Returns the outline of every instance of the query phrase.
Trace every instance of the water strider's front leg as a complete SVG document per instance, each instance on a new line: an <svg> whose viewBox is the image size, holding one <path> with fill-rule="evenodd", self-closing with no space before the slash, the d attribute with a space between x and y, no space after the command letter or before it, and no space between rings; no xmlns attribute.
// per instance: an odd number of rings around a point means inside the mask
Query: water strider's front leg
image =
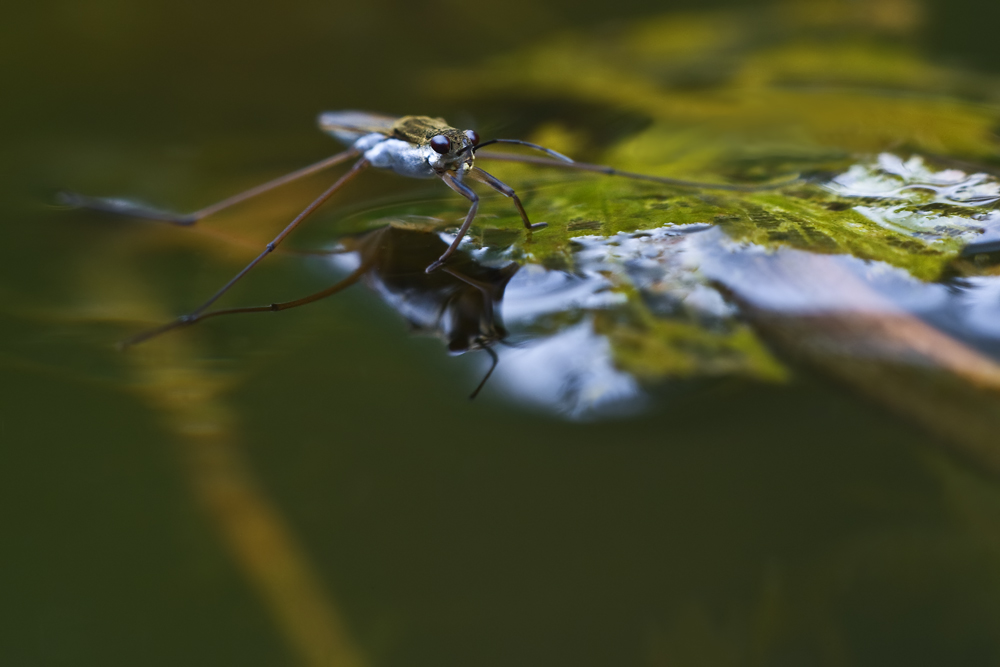
<svg viewBox="0 0 1000 667"><path fill-rule="evenodd" d="M440 268L444 263L457 249L468 230L478 210L479 197L473 190L450 174L446 172L439 175L441 179L452 189L472 202L466 217L454 240L440 257L426 268L426 273L430 273Z"/></svg>
<svg viewBox="0 0 1000 667"><path fill-rule="evenodd" d="M548 227L547 223L543 222L532 224L529 219L515 190L492 175L478 167L474 167L470 173L471 177L487 185L507 197L512 199L518 211L526 229L530 231Z"/></svg>
<svg viewBox="0 0 1000 667"><path fill-rule="evenodd" d="M206 217L278 187L334 166L360 154L358 150L352 148L316 163L249 189L189 214L178 214L137 204L124 200L112 198L91 197L70 192L60 193L59 198L64 204L119 215L162 222L182 226L190 226Z"/></svg>
<svg viewBox="0 0 1000 667"><path fill-rule="evenodd" d="M756 192L769 191L804 182L801 177L779 182L755 185L698 182L626 171L609 166L578 162L567 159L554 159L532 156L485 152L476 154L477 159L503 161L596 173L636 180L647 181L687 189L731 191L738 192Z"/></svg>

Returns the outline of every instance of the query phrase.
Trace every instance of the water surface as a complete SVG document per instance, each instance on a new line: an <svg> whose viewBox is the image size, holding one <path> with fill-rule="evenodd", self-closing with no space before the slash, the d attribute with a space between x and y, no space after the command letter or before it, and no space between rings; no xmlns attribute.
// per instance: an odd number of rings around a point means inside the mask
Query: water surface
<svg viewBox="0 0 1000 667"><path fill-rule="evenodd" d="M500 665L995 664L1000 654L1000 521L994 427L1000 421L990 371L998 352L996 249L962 254L968 244L996 241L997 147L975 134L997 117L996 55L980 46L993 5L969 2L920 6L907 2L790 4L743 14L670 13L640 2L578 8L557 2L489 6L297 3L276 7L51 3L18 9L4 29L5 141L0 488L4 664ZM435 336L414 336L400 311L435 333L435 297L459 294L482 306L460 282L420 288L375 279L313 306L273 315L220 318L120 354L115 342L195 306L236 271L324 184L305 181L191 231L65 209L54 196L62 188L191 210L338 150L312 126L319 110L351 108L440 115L484 133L533 138L584 158L715 182L765 182L805 173L809 185L771 195L708 195L499 166L550 229L527 244L506 201L488 198L462 267L484 280L513 261L495 319L474 320L505 331L497 372L474 402L467 398L491 363L482 350L456 356ZM338 238L395 223L436 248L465 207L441 186L371 173L291 241L296 250L333 248ZM342 278L356 259L290 252L272 258L232 294L230 306L297 298ZM798 20L810 39L788 41Z"/></svg>

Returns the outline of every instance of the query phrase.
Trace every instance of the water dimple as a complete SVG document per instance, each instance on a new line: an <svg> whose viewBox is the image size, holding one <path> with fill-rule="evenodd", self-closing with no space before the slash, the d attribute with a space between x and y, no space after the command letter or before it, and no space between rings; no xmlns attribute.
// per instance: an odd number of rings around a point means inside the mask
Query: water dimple
<svg viewBox="0 0 1000 667"><path fill-rule="evenodd" d="M871 221L887 229L914 237L929 245L956 239L963 243L978 243L1000 237L1000 215L985 208L1000 201L1000 180L987 173L969 173L956 169L933 170L919 154L906 159L889 153L881 153L874 162L853 165L845 172L834 177L824 187L842 198L864 200L863 204L853 205L853 209Z"/></svg>
<svg viewBox="0 0 1000 667"><path fill-rule="evenodd" d="M854 210L882 227L918 238L929 244L948 239L958 239L968 244L980 238L986 230L982 224L971 218L941 215L921 210L915 211L906 206L855 206Z"/></svg>
<svg viewBox="0 0 1000 667"><path fill-rule="evenodd" d="M938 202L959 205L980 206L1000 201L1000 184L995 177L985 173L967 174L959 169L947 169L936 171L927 166L921 156L915 155L905 161L898 156L888 153L881 153L875 163L853 165L848 171L833 178L825 187L842 197L864 197L887 198L909 201Z"/></svg>

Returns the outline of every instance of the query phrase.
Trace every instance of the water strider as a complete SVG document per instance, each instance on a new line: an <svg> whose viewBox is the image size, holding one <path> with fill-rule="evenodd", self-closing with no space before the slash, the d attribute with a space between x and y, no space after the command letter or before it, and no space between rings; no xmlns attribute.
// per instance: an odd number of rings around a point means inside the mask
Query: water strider
<svg viewBox="0 0 1000 667"><path fill-rule="evenodd" d="M475 165L478 150L491 144L502 143L525 146L546 153L550 158L487 154L479 156L484 158L579 170L655 182L678 187L743 191L754 191L776 187L772 185L760 186L700 183L623 171L607 166L577 162L555 151L529 142L513 139L493 139L482 143L476 131L455 129L442 119L423 116L393 117L357 111L324 112L319 118L319 127L351 147L346 150L312 165L260 185L189 214L175 214L142 206L120 199L93 198L70 193L63 194L63 200L72 205L123 215L189 226L208 216L277 187L358 157L351 168L299 214L267 245L261 253L205 302L189 313L167 324L138 334L122 343L123 348L144 341L175 328L188 325L211 316L241 312L277 311L308 304L339 291L337 285L297 300L256 307L208 311L210 307L238 281L275 249L302 222L347 183L368 167L383 168L411 178L439 178L454 191L470 200L471 204L464 221L454 239L444 252L424 269L429 273L439 269L453 255L471 226L478 210L479 198L466 181L478 181L512 200L528 232L545 227L546 223L532 224L514 189Z"/></svg>

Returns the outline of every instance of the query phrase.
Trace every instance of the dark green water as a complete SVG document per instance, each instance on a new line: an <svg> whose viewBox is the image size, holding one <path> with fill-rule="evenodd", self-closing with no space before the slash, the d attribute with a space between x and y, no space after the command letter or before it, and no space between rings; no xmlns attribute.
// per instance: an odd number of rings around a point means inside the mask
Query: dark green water
<svg viewBox="0 0 1000 667"><path fill-rule="evenodd" d="M587 116L588 110L484 100L442 102L428 74L456 64L469 66L563 31L602 34L613 26L680 9L632 0L612 6L517 2L502 5L288 2L275 5L91 2L15 7L0 29L4 183L0 186L4 239L0 268L0 663L8 665L942 665L994 665L1000 662L1000 490L995 476L916 425L809 369L798 369L790 385L765 385L737 378L654 384L648 409L636 416L577 423L509 402L492 387L469 403L483 360L472 355L450 358L437 340L411 337L397 315L362 288L281 316L219 321L146 352L120 354L112 347L121 337L193 306L246 262L245 253L180 230L64 209L53 202L59 188L136 197L187 211L329 154L334 143L313 128L317 111L356 108L393 113L432 113L493 128L529 126L532 119L502 117L503 110ZM991 45L995 2L931 3L915 39L932 60L1000 75L1000 59ZM233 297L245 304L295 297L329 284L329 272L316 260L286 255L261 268ZM344 194L340 204L360 212L389 196L437 196L429 185L375 173ZM259 246L318 187L313 183L266 200L246 236ZM330 211L302 236L298 247L324 244L337 227ZM243 232L235 217L221 227L234 236Z"/></svg>

